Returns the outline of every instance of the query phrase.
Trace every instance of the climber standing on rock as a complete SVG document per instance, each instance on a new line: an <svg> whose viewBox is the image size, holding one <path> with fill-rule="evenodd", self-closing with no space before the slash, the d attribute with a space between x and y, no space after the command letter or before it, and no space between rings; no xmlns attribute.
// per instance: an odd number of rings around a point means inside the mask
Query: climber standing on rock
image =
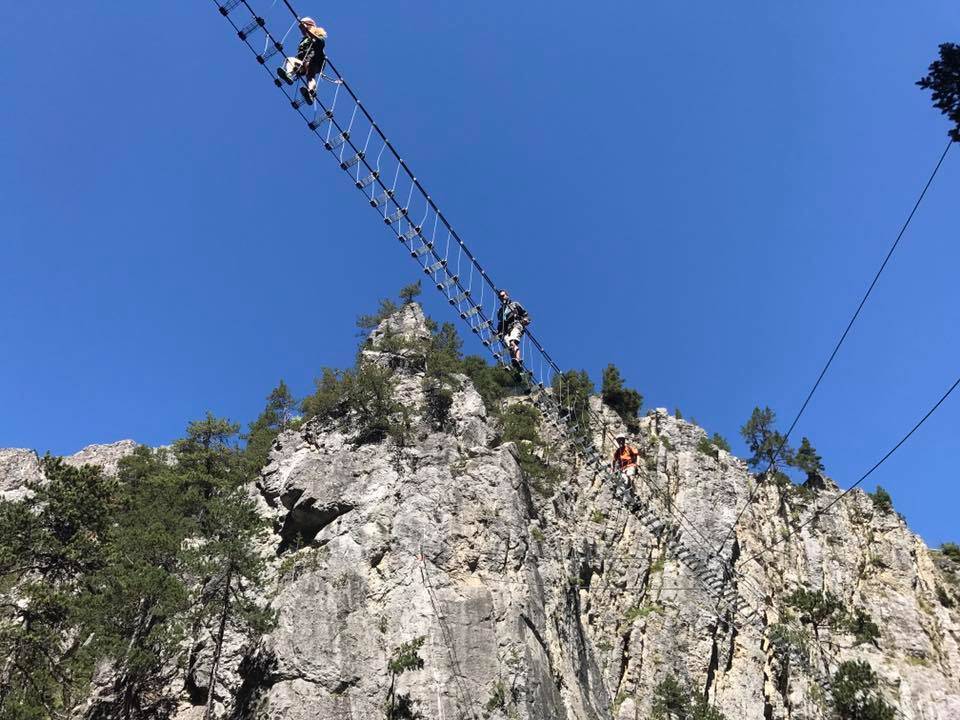
<svg viewBox="0 0 960 720"><path fill-rule="evenodd" d="M299 20L299 27L303 38L299 43L296 56L286 58L284 65L277 70L277 75L288 84L292 85L297 77L303 78L305 86L300 89L301 93L306 101L312 104L316 98L317 76L321 75L325 64L325 42L327 35L325 29L317 25L311 17L305 17Z"/></svg>
<svg viewBox="0 0 960 720"><path fill-rule="evenodd" d="M636 475L638 472L638 465L639 453L636 448L626 443L626 436L621 433L616 436L617 446L614 451L612 466L613 471L621 473L625 476Z"/></svg>
<svg viewBox="0 0 960 720"><path fill-rule="evenodd" d="M511 300L508 291L502 288L498 294L501 304L497 314L497 332L504 344L510 352L512 365L519 370L522 366L522 362L520 346L520 341L525 330L530 321L530 316L522 305L517 300Z"/></svg>

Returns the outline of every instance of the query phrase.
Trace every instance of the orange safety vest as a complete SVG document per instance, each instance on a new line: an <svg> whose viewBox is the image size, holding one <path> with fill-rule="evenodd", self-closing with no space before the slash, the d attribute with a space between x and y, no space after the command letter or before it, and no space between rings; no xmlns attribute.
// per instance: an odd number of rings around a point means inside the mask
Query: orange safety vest
<svg viewBox="0 0 960 720"><path fill-rule="evenodd" d="M619 470L623 470L635 466L639 455L638 451L626 443L622 448L616 448L614 452L614 466Z"/></svg>

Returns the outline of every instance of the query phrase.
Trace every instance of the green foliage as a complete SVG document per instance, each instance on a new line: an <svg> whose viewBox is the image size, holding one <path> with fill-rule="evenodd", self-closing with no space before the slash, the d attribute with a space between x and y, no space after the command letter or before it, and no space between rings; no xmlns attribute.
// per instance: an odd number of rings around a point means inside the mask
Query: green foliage
<svg viewBox="0 0 960 720"><path fill-rule="evenodd" d="M675 408L674 417L678 420L683 420L683 415L680 409L681 408Z"/></svg>
<svg viewBox="0 0 960 720"><path fill-rule="evenodd" d="M589 397L595 392L595 388L586 371L571 370L554 376L552 386L556 397L562 408L565 415L572 418L579 424L585 427L589 425L590 408L589 403Z"/></svg>
<svg viewBox="0 0 960 720"><path fill-rule="evenodd" d="M65 465L60 459L46 456L41 463L47 482L28 485L33 495L16 502L0 501L0 575L18 601L0 603L0 654L5 668L0 680L0 718L47 718L82 701L94 667L82 643L88 635L83 626L82 611L92 595L89 581L109 563L108 533L119 506L117 482L104 476L98 467L85 466L76 468Z"/></svg>
<svg viewBox="0 0 960 720"><path fill-rule="evenodd" d="M639 619L645 618L651 614L663 614L664 610L663 606L657 603L647 603L641 606L634 606L628 609L624 617L625 623L629 624L634 622Z"/></svg>
<svg viewBox="0 0 960 720"><path fill-rule="evenodd" d="M603 372L601 394L602 401L618 414L631 432L636 432L639 428L638 415L643 403L643 397L638 391L626 387L619 370L615 365L609 364Z"/></svg>
<svg viewBox="0 0 960 720"><path fill-rule="evenodd" d="M929 67L929 73L916 83L920 88L931 90L934 106L942 112L955 126L949 130L949 137L956 142L960 142L960 45L953 43L944 43L939 46L939 59L934 61Z"/></svg>
<svg viewBox="0 0 960 720"><path fill-rule="evenodd" d="M315 417L324 422L342 421L355 431L354 444L359 445L379 442L391 436L399 446L405 444L409 431L409 411L395 399L395 383L392 371L375 363L361 360L355 369L344 371L324 369L323 376L317 381L315 393L303 402L303 411L306 417Z"/></svg>
<svg viewBox="0 0 960 720"><path fill-rule="evenodd" d="M893 512L893 504L892 499L888 492L881 486L877 485L873 493L869 493L875 510L883 514L887 514Z"/></svg>
<svg viewBox="0 0 960 720"><path fill-rule="evenodd" d="M823 627L839 625L845 614L845 607L843 603L838 597L828 590L814 590L807 588L801 588L790 594L785 600L787 604L801 613L801 622Z"/></svg>
<svg viewBox="0 0 960 720"><path fill-rule="evenodd" d="M244 486L247 475L243 455L234 444L238 426L210 414L188 426L186 437L174 443L174 463L167 452L140 447L119 463L117 478L107 478L95 467L72 468L49 456L42 461L47 482L34 488L33 495L17 503L0 503L0 577L18 577L12 589L19 602L0 606L0 655L13 660L0 680L0 718L67 717L86 698L94 667L108 668L113 687L99 695L93 716L161 717L175 709L177 698L167 690L197 638L190 633L208 620L254 636L268 628L270 617L245 596L245 589L262 585L261 565L254 542L263 525Z"/></svg>
<svg viewBox="0 0 960 720"><path fill-rule="evenodd" d="M857 644L870 643L876 643L880 636L880 629L868 614L863 610L858 608L852 614L847 616L846 625L847 631L854 635Z"/></svg>
<svg viewBox="0 0 960 720"><path fill-rule="evenodd" d="M955 562L960 563L960 546L952 542L944 542L940 549L941 553L946 557Z"/></svg>
<svg viewBox="0 0 960 720"><path fill-rule="evenodd" d="M448 426L450 409L453 403L453 393L438 381L427 381L423 382L426 407L426 414L433 427L438 430L442 430Z"/></svg>
<svg viewBox="0 0 960 720"><path fill-rule="evenodd" d="M655 687L651 718L655 720L685 720L689 716L691 700L691 693L671 673Z"/></svg>
<svg viewBox="0 0 960 720"><path fill-rule="evenodd" d="M810 646L812 638L809 632L787 623L778 623L770 626L768 638L778 657L788 657L803 668L808 667L810 662Z"/></svg>
<svg viewBox="0 0 960 720"><path fill-rule="evenodd" d="M516 375L505 367L489 365L481 356L468 356L463 359L463 372L470 377L471 381L483 400L488 411L496 413L502 400L521 389Z"/></svg>
<svg viewBox="0 0 960 720"><path fill-rule="evenodd" d="M792 458L792 452L786 442L786 438L773 428L776 418L774 411L766 406L762 411L759 407L755 407L750 418L740 431L752 456L746 460L754 470L762 469L765 474L768 470L776 472L781 460L789 465Z"/></svg>
<svg viewBox="0 0 960 720"><path fill-rule="evenodd" d="M317 418L323 423L343 417L347 411L341 372L331 368L323 368L321 377L315 380L315 392L302 401L301 410L305 418Z"/></svg>
<svg viewBox="0 0 960 720"><path fill-rule="evenodd" d="M416 720L422 716L416 706L416 702L412 700L408 694L396 694L396 679L405 672L420 670L424 668L424 661L418 654L425 641L425 637L420 636L395 648L388 662L387 668L390 675L390 680L385 709L386 720Z"/></svg>
<svg viewBox="0 0 960 720"><path fill-rule="evenodd" d="M856 661L847 661L840 665L832 680L831 689L835 711L840 720L893 720L896 711L884 702L878 691L878 678L868 663Z"/></svg>
<svg viewBox="0 0 960 720"><path fill-rule="evenodd" d="M416 282L403 287L398 294L400 300L403 305L412 304L416 298L420 296L422 292L421 280L418 279Z"/></svg>
<svg viewBox="0 0 960 720"><path fill-rule="evenodd" d="M372 314L358 316L356 323L357 327L362 335L367 335L371 331L377 328L380 323L387 318L395 313L399 308L395 302L389 299L380 299L379 304L378 311Z"/></svg>
<svg viewBox="0 0 960 720"><path fill-rule="evenodd" d="M859 607L851 611L835 594L827 590L816 591L808 588L802 588L791 593L785 600L786 604L802 613L800 619L802 623L824 628L831 628L852 634L858 644L870 642L875 644L880 636L880 629L872 620L868 613Z"/></svg>
<svg viewBox="0 0 960 720"><path fill-rule="evenodd" d="M655 687L651 713L651 720L728 720L724 714L710 705L706 697L698 693L694 696L693 690L681 684L673 675L669 675Z"/></svg>
<svg viewBox="0 0 960 720"><path fill-rule="evenodd" d="M540 494L548 497L552 495L560 475L559 471L541 457L547 450L546 445L539 434L540 413L535 407L521 403L516 403L509 406L502 414L503 431L502 435L503 441L516 443L518 464L533 488Z"/></svg>
<svg viewBox="0 0 960 720"><path fill-rule="evenodd" d="M700 452L718 459L720 449L730 452L730 447L728 442L719 433L714 433L713 437L702 436L698 442L696 448Z"/></svg>
<svg viewBox="0 0 960 720"><path fill-rule="evenodd" d="M817 453L807 437L803 437L800 446L796 451L790 463L793 466L806 473L808 479L813 479L821 475L825 470L821 457Z"/></svg>
<svg viewBox="0 0 960 720"><path fill-rule="evenodd" d="M388 662L388 671L395 676L399 676L405 672L423 669L424 665L423 659L419 656L419 652L425 642L425 636L420 636L395 648Z"/></svg>
<svg viewBox="0 0 960 720"><path fill-rule="evenodd" d="M267 403L261 415L249 425L248 433L244 437L246 444L244 459L249 474L254 475L267 464L270 449L280 432L290 427L294 421L297 403L282 378L278 386L272 390L267 399Z"/></svg>

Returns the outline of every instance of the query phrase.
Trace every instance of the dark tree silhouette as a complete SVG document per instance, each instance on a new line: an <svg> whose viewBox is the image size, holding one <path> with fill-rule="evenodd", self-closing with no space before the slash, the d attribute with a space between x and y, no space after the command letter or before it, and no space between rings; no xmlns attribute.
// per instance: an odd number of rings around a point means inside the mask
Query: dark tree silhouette
<svg viewBox="0 0 960 720"><path fill-rule="evenodd" d="M931 63L928 70L929 74L915 83L922 88L931 90L934 105L954 123L955 127L950 129L949 136L954 142L960 142L960 45L953 43L944 43L939 46L940 58Z"/></svg>

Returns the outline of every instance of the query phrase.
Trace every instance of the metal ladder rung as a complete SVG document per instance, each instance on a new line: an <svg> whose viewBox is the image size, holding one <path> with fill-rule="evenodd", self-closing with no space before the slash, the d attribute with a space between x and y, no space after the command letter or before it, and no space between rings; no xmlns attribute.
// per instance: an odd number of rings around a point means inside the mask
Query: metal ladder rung
<svg viewBox="0 0 960 720"><path fill-rule="evenodd" d="M265 27L265 20L261 17L257 16L247 25L237 32L238 36L241 40L245 40L254 32Z"/></svg>
<svg viewBox="0 0 960 720"><path fill-rule="evenodd" d="M481 311L481 307L479 305L475 305L460 313L461 319L466 319L473 316L478 314Z"/></svg>
<svg viewBox="0 0 960 720"><path fill-rule="evenodd" d="M326 149L331 150L339 147L350 138L350 133L346 131L340 133L334 138L325 142L324 144Z"/></svg>
<svg viewBox="0 0 960 720"><path fill-rule="evenodd" d="M427 254L431 251L433 247L433 243L425 243L417 248L411 250L411 256L415 258L421 257Z"/></svg>
<svg viewBox="0 0 960 720"><path fill-rule="evenodd" d="M465 300L470 298L471 293L468 289L448 299L451 305L459 305L459 303Z"/></svg>
<svg viewBox="0 0 960 720"><path fill-rule="evenodd" d="M433 275L439 272L445 268L447 264L446 260L441 260L436 262L431 265L424 268L424 273L428 275Z"/></svg>
<svg viewBox="0 0 960 720"><path fill-rule="evenodd" d="M227 17L231 11L241 4L242 0L227 0L229 1L219 5L219 11L222 16Z"/></svg>
<svg viewBox="0 0 960 720"><path fill-rule="evenodd" d="M361 179L356 182L356 187L359 189L363 189L369 186L375 182L379 177L379 171L375 171Z"/></svg>
<svg viewBox="0 0 960 720"><path fill-rule="evenodd" d="M257 54L256 59L262 65L266 63L266 61L283 50L282 45L275 41L272 47L271 47L264 53Z"/></svg>
<svg viewBox="0 0 960 720"><path fill-rule="evenodd" d="M308 126L312 132L316 130L333 117L333 113L329 110L328 110L323 113L321 117L310 121L308 121Z"/></svg>
<svg viewBox="0 0 960 720"><path fill-rule="evenodd" d="M452 275L445 280L436 284L437 290L443 291L451 287L455 286L459 279L457 275Z"/></svg>
<svg viewBox="0 0 960 720"><path fill-rule="evenodd" d="M481 331L491 327L493 323L488 319L477 325L471 328L475 334L479 334Z"/></svg>
<svg viewBox="0 0 960 720"><path fill-rule="evenodd" d="M371 207L385 206L394 196L394 190L386 190L370 200Z"/></svg>
<svg viewBox="0 0 960 720"><path fill-rule="evenodd" d="M386 224L390 225L396 222L405 217L408 213L407 208L400 208L391 215L384 218Z"/></svg>
<svg viewBox="0 0 960 720"><path fill-rule="evenodd" d="M401 242L408 242L412 240L417 237L421 236L421 232L422 228L419 226L409 228L405 233L398 236Z"/></svg>
<svg viewBox="0 0 960 720"><path fill-rule="evenodd" d="M356 154L347 160L341 162L340 165L341 169L346 170L352 167L357 164L364 159L365 155L362 151Z"/></svg>

